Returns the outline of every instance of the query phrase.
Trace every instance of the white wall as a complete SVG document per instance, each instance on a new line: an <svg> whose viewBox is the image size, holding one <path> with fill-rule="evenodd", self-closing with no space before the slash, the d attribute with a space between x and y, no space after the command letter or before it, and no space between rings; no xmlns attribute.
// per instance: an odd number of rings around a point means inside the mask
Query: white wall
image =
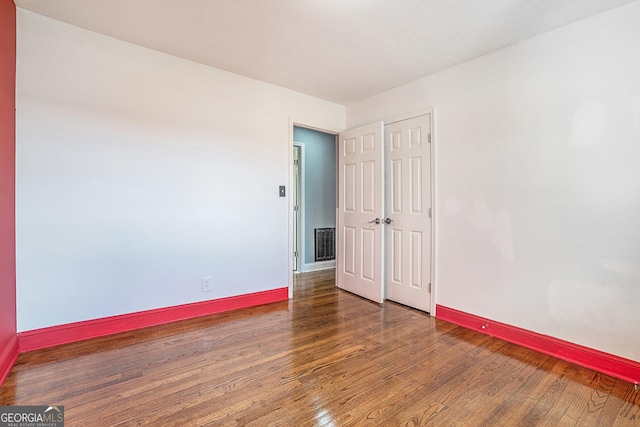
<svg viewBox="0 0 640 427"><path fill-rule="evenodd" d="M436 210L438 233L437 300L439 304L640 361L640 137L640 1L573 24L365 100L347 108L347 127L351 127L430 106L436 106L437 193Z"/></svg>
<svg viewBox="0 0 640 427"><path fill-rule="evenodd" d="M120 41L18 9L17 100L17 270L18 332L27 330L95 318L284 287L288 286L288 199L278 197L278 185L287 185L289 173L290 116L338 129L344 128L344 107ZM202 294L200 278L212 275L214 291Z"/></svg>

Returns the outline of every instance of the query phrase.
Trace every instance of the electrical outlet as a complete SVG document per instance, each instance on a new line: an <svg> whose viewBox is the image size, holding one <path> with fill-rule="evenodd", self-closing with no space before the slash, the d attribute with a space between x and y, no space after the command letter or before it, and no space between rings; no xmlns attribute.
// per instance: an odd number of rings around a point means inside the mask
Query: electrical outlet
<svg viewBox="0 0 640 427"><path fill-rule="evenodd" d="M208 292L212 290L212 280L211 276L206 276L208 277L202 277L201 281L202 287L202 292Z"/></svg>

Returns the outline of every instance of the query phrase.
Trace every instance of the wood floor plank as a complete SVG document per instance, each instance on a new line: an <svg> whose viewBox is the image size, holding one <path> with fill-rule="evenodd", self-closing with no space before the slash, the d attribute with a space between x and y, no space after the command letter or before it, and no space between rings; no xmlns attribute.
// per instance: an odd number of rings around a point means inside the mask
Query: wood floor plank
<svg viewBox="0 0 640 427"><path fill-rule="evenodd" d="M433 318L426 314L389 301L379 305L335 288L333 270L296 275L294 299L40 350L21 355L0 391L0 405L26 405L55 404L65 406L66 426L83 426L405 426L503 426L602 425L639 426L640 398L633 385Z"/></svg>

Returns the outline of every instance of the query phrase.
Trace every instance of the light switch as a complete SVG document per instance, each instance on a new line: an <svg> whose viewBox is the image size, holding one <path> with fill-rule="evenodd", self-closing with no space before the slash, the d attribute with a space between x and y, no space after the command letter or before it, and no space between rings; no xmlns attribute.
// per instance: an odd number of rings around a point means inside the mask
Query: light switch
<svg viewBox="0 0 640 427"><path fill-rule="evenodd" d="M279 186L279 196L282 197L286 197L286 187L284 186Z"/></svg>

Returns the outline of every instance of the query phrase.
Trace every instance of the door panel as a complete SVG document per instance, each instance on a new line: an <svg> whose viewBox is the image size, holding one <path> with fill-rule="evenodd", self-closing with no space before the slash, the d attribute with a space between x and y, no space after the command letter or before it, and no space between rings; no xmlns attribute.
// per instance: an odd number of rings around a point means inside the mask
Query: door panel
<svg viewBox="0 0 640 427"><path fill-rule="evenodd" d="M362 198L362 212L365 213L375 214L377 205L381 205L375 201L380 199L382 198L375 193L381 191L381 186L376 181L377 175L381 175L382 173L380 165L376 165L376 161L366 161L361 163L362 177L361 186L362 190L361 192Z"/></svg>
<svg viewBox="0 0 640 427"><path fill-rule="evenodd" d="M424 282L422 275L422 266L423 262L422 253L423 242L422 241L422 232L411 231L410 254L411 264L410 268L411 276L410 286L421 290Z"/></svg>
<svg viewBox="0 0 640 427"><path fill-rule="evenodd" d="M355 251L356 247L356 228L348 226L344 226L343 241L339 247L343 248L343 253L340 258L344 260L343 265L343 273L350 276L355 277L356 271L355 265L356 255Z"/></svg>
<svg viewBox="0 0 640 427"><path fill-rule="evenodd" d="M338 160L339 173L338 242L336 281L338 287L380 303L384 300L383 253L383 228L381 222L376 223L375 218L381 219L383 212L383 159L384 155L383 134L383 122L378 122L347 131L339 135Z"/></svg>
<svg viewBox="0 0 640 427"><path fill-rule="evenodd" d="M385 226L387 239L389 243L386 257L388 264L386 282L386 298L428 312L431 306L431 295L429 283L431 275L431 219L429 215L431 200L430 165L431 165L429 140L430 126L430 115L426 115L385 125L385 139L387 143L386 167L388 171L386 186L386 197L387 217L393 221Z"/></svg>
<svg viewBox="0 0 640 427"><path fill-rule="evenodd" d="M403 272L402 267L403 265L402 260L402 256L403 252L402 249L403 245L402 242L403 234L401 230L390 230L391 241L389 246L391 251L390 262L390 268L391 280L402 283Z"/></svg>
<svg viewBox="0 0 640 427"><path fill-rule="evenodd" d="M362 238L361 243L362 252L361 261L362 270L361 275L362 279L368 280L370 282L374 282L376 279L376 268L379 264L376 259L376 251L379 250L379 245L376 244L376 230L363 228L361 231Z"/></svg>

